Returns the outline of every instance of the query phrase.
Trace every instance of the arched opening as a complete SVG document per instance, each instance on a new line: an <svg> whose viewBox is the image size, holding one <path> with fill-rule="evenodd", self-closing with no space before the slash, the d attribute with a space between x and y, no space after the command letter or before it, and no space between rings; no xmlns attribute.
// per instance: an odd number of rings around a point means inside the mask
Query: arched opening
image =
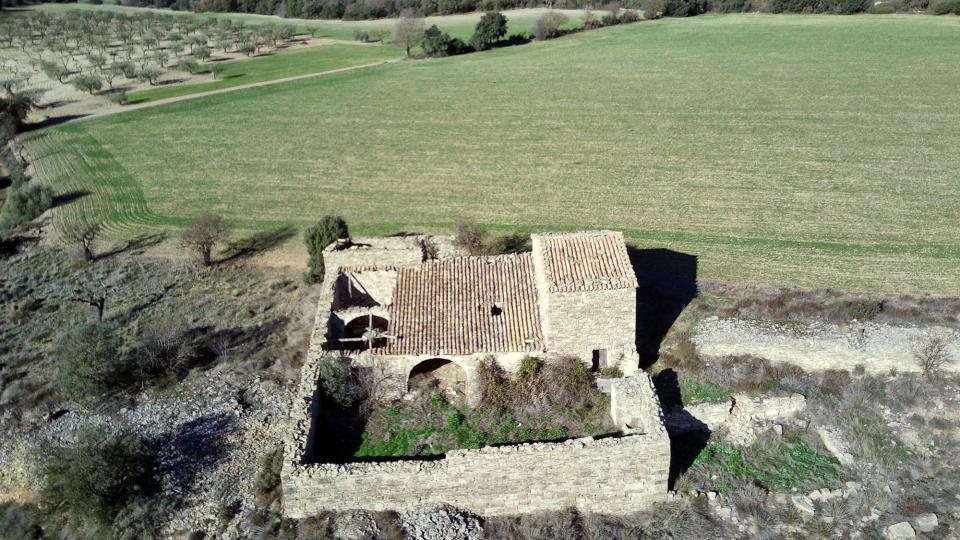
<svg viewBox="0 0 960 540"><path fill-rule="evenodd" d="M374 348L381 347L386 345L386 338L380 337L375 337L386 333L388 326L388 322L385 318L374 315L362 315L351 320L344 328L343 334L340 340L341 348L347 350L361 351L370 348L371 343Z"/></svg>
<svg viewBox="0 0 960 540"><path fill-rule="evenodd" d="M442 393L449 403L461 403L465 400L467 392L467 376L465 371L457 364L449 360L441 358L432 358L419 363L411 370L408 380L408 391L436 390Z"/></svg>

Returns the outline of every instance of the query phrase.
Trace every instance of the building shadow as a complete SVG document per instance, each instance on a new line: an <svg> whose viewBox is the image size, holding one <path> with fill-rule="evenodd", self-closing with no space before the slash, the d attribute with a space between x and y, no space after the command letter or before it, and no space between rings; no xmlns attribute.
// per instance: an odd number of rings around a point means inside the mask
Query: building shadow
<svg viewBox="0 0 960 540"><path fill-rule="evenodd" d="M691 467L711 438L711 432L708 426L684 409L684 402L677 372L668 368L661 371L651 379L659 399L666 429L670 440L670 461L668 477L668 489L674 490L677 479Z"/></svg>
<svg viewBox="0 0 960 540"><path fill-rule="evenodd" d="M655 363L658 357L662 340L682 311L698 295L697 282L698 261L696 256L666 249L640 249L628 246L628 253L638 281L636 325L636 344L640 357L640 367L645 369Z"/></svg>
<svg viewBox="0 0 960 540"><path fill-rule="evenodd" d="M354 453L360 448L365 427L365 422L357 404L351 407L344 407L326 397L320 387L320 381L317 381L317 386L310 404L311 425L304 454L304 463L347 463L365 460L354 457Z"/></svg>

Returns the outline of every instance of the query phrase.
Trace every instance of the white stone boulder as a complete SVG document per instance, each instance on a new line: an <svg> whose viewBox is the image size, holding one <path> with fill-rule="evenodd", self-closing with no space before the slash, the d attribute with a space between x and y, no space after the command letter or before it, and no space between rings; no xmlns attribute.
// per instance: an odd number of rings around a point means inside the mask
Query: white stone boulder
<svg viewBox="0 0 960 540"><path fill-rule="evenodd" d="M889 540L906 540L916 538L916 533L910 523L905 521L897 523L886 528L885 533L885 537Z"/></svg>
<svg viewBox="0 0 960 540"><path fill-rule="evenodd" d="M926 533L935 530L939 525L937 514L931 513L924 513L915 518L914 522L918 531Z"/></svg>
<svg viewBox="0 0 960 540"><path fill-rule="evenodd" d="M813 501L809 497L802 495L794 495L791 497L791 501L793 504L799 511L813 515L816 511Z"/></svg>

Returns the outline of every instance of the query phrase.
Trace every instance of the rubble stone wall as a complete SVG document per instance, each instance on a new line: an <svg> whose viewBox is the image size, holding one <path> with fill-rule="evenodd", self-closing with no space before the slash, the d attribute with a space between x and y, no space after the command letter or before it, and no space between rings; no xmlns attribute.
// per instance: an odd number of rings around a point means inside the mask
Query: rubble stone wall
<svg viewBox="0 0 960 540"><path fill-rule="evenodd" d="M454 451L439 460L326 464L290 467L283 472L284 512L291 518L303 518L324 511L337 511L353 509L407 511L426 504L447 503L486 516L519 514L575 507L583 511L610 514L627 514L648 507L655 502L666 500L670 444L664 430L654 433L596 440L588 438L556 443L539 443Z"/></svg>

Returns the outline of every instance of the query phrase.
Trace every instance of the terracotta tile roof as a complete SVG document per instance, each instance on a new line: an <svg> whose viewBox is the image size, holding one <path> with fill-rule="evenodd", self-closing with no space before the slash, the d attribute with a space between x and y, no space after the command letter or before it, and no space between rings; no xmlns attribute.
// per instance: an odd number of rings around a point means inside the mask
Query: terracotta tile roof
<svg viewBox="0 0 960 540"><path fill-rule="evenodd" d="M353 274L366 272L395 271L399 268L395 265L378 265L373 264L369 265L351 265L339 266L337 270L338 274Z"/></svg>
<svg viewBox="0 0 960 540"><path fill-rule="evenodd" d="M538 255L542 256L547 280L551 292L564 292L630 288L636 288L638 283L629 258L622 233L611 231L587 231L571 233L549 233L533 235L540 245Z"/></svg>
<svg viewBox="0 0 960 540"><path fill-rule="evenodd" d="M389 314L388 334L397 338L388 340L385 347L373 350L373 354L390 355L448 354L452 355L488 352L517 352L543 350L543 338L535 288L532 255L525 254L490 257L461 257L426 262L420 265L400 268ZM497 315L493 314L495 304L502 311Z"/></svg>

